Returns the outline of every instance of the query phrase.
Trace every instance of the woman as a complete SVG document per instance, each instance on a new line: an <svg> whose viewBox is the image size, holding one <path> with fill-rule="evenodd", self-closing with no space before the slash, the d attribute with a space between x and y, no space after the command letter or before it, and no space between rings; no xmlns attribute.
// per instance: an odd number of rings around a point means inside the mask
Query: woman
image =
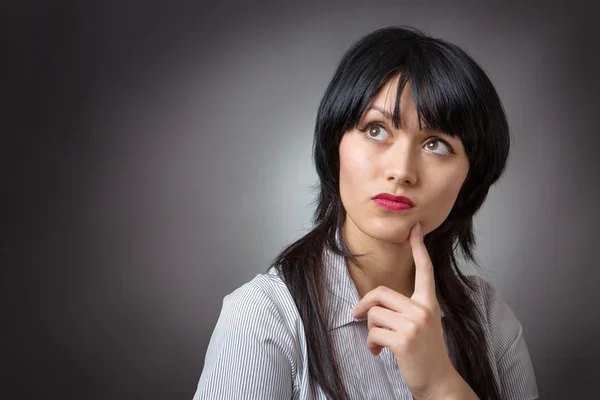
<svg viewBox="0 0 600 400"><path fill-rule="evenodd" d="M316 122L314 156L321 184L314 229L279 255L270 269L224 298L221 314L209 344L195 399L538 399L534 373L519 321L491 285L479 277L462 275L456 258L459 248L466 259L474 260L473 217L504 170L509 150L509 130L500 99L486 74L466 53L453 44L427 36L412 28L392 27L378 30L362 38L345 54L321 101Z"/></svg>

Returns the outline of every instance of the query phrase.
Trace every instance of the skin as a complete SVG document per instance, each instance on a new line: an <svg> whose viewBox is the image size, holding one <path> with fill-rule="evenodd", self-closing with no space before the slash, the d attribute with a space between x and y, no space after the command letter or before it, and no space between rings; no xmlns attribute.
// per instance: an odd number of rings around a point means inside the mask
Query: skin
<svg viewBox="0 0 600 400"><path fill-rule="evenodd" d="M400 100L401 125L397 130L391 122L398 79L393 76L378 92L356 128L345 132L339 147L340 163L340 192L346 215L342 230L342 237L351 252L366 255L359 257L359 266L348 260L348 270L361 298L353 311L355 318L367 314L369 331L366 344L374 355L378 355L383 347L388 347L394 354L406 385L416 399L477 398L454 368L446 352L439 304L436 298L433 266L423 240L425 235L440 226L449 214L469 171L469 161L460 139L443 133L419 129L416 109L409 86L405 87ZM409 197L415 205L411 209L399 212L390 211L375 204L373 197L382 192Z"/></svg>

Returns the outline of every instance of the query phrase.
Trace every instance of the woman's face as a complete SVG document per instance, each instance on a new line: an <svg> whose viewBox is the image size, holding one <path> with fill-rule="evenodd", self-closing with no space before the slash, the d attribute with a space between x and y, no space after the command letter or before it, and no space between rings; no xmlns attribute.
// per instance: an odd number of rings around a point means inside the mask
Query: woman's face
<svg viewBox="0 0 600 400"><path fill-rule="evenodd" d="M410 90L410 86L406 85L400 100L401 126L396 130L391 120L398 80L392 77L380 90L367 108L357 128L347 131L343 136L339 147L340 165L340 189L341 199L346 212L346 223L353 225L363 233L375 239L399 243L407 240L410 229L415 223L420 222L424 234L431 232L441 225L450 212L469 171L469 161L460 139L437 131L419 130L416 108ZM375 198L380 194L388 194L407 197L412 201L413 207L398 211L402 204Z"/></svg>

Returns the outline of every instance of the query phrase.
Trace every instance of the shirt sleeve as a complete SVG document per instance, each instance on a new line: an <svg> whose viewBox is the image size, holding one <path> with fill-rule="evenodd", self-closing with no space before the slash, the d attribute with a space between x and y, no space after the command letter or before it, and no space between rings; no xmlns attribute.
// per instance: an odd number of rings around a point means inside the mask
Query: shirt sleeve
<svg viewBox="0 0 600 400"><path fill-rule="evenodd" d="M539 399L535 375L529 352L524 338L522 325L509 306L494 287L481 278L482 285L486 307L488 325L492 339L493 352L497 365L502 400L530 400Z"/></svg>
<svg viewBox="0 0 600 400"><path fill-rule="evenodd" d="M203 371L200 378L194 400L214 399L231 400L258 399L292 399L294 367L290 352L293 336L281 313L272 300L260 286L251 281L224 298L222 309L208 346Z"/></svg>

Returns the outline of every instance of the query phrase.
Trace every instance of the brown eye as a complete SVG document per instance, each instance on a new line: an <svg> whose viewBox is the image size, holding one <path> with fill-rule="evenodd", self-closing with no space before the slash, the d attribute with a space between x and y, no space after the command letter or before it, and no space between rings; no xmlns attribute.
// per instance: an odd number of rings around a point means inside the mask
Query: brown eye
<svg viewBox="0 0 600 400"><path fill-rule="evenodd" d="M373 137L377 137L379 135L380 131L380 127L376 126L372 126L374 127L369 128L368 134Z"/></svg>
<svg viewBox="0 0 600 400"><path fill-rule="evenodd" d="M436 154L447 155L453 154L454 152L451 146L444 141L438 138L434 138L428 142L427 142L425 146L426 150L432 152Z"/></svg>
<svg viewBox="0 0 600 400"><path fill-rule="evenodd" d="M387 139L388 133L381 125L373 124L372 124L367 127L365 131L369 140L378 141L383 141Z"/></svg>

